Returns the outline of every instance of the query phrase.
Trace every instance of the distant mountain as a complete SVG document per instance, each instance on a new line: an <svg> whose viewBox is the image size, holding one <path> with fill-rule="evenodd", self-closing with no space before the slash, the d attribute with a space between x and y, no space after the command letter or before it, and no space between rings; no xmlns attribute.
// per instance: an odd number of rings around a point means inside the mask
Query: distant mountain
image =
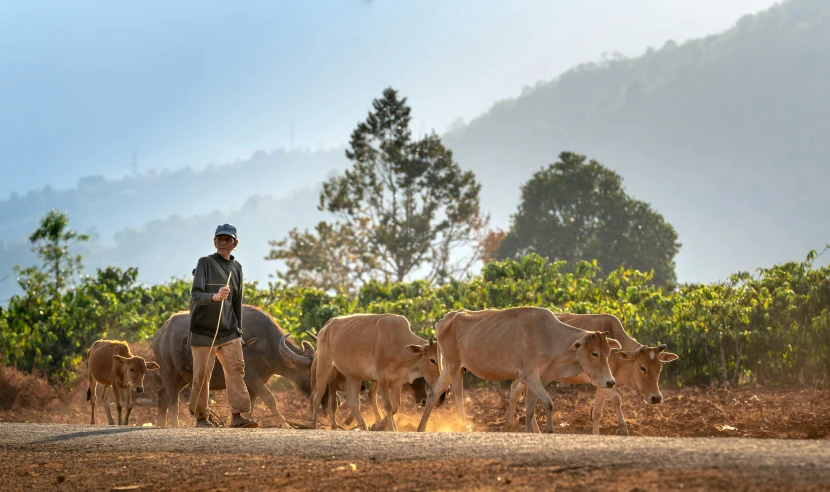
<svg viewBox="0 0 830 492"><path fill-rule="evenodd" d="M175 171L156 172L115 180L108 180L98 176L82 178L75 189L55 190L48 186L21 196L14 194L7 200L0 200L0 237L7 241L24 240L36 227L41 217L52 208L69 212L72 226L81 231L95 230L105 244L111 245L114 234L126 228L138 228L149 221L161 219L174 215L187 216L202 214L211 210L227 210L240 206L253 195L284 196L294 190L311 186L325 179L328 174L344 169L349 164L342 149L311 152L257 151L249 159L221 165L211 165L199 170L188 168Z"/></svg>
<svg viewBox="0 0 830 492"><path fill-rule="evenodd" d="M98 237L77 246L72 250L83 255L85 267L90 271L110 265L124 267L139 266L139 281L153 284L167 281L172 277L189 279L199 257L213 252L212 235L217 225L228 222L236 226L240 235L240 244L234 254L243 265L247 280L267 281L278 266L276 262L263 260L269 249L268 241L285 237L290 228L303 224L313 225L325 216L316 209L320 189L305 188L291 193L284 197L251 196L240 207L224 210L205 210L204 214L188 216L177 215L166 219L153 221L137 228L128 228L116 234L113 246L104 246ZM0 306L5 305L8 298L19 291L16 280L13 275L2 281L15 264L27 266L37 263L37 258L30 252L28 243L11 242L0 245L0 257L4 266L0 271Z"/></svg>
<svg viewBox="0 0 830 492"><path fill-rule="evenodd" d="M635 59L612 58L578 67L550 82L538 84L520 97L498 103L488 113L466 125L459 125L444 138L462 165L472 167L483 182L483 202L493 211L494 221L505 227L517 204L520 185L564 149L593 157L622 174L629 194L650 203L676 227L683 245L678 260L679 280L713 281L740 269L753 269L788 260L802 260L808 251L830 243L830 195L826 192L830 181L830 139L826 138L830 115L830 3L823 0L791 0L757 15L743 17L728 32L678 45L672 41Z"/></svg>

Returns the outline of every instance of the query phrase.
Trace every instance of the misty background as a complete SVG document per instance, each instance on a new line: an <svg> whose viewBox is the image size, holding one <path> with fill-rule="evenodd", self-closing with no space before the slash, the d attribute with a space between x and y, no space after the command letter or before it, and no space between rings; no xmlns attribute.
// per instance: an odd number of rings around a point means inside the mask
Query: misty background
<svg viewBox="0 0 830 492"><path fill-rule="evenodd" d="M210 252L214 226L229 221L240 229L238 256L249 280L265 281L279 264L265 261L269 240L283 238L291 227L309 227L327 215L316 210L321 181L349 166L343 152L351 132L386 86L396 87L412 107L416 135L436 129L463 169L472 169L482 184L482 206L492 214L491 226L506 229L518 203L520 185L564 150L585 154L622 174L627 193L654 206L677 230L682 247L676 261L680 282L714 282L734 273L798 259L830 242L827 185L830 180L830 144L824 135L830 113L830 4L822 0L759 1L630 1L446 2L334 1L321 2L250 2L234 9L218 2L145 2L139 5L39 2L0 7L0 302L17 291L11 267L36 262L26 238L51 208L69 212L72 227L94 238L80 249L89 270L106 265L138 267L141 281L156 283L189 275L198 257Z"/></svg>

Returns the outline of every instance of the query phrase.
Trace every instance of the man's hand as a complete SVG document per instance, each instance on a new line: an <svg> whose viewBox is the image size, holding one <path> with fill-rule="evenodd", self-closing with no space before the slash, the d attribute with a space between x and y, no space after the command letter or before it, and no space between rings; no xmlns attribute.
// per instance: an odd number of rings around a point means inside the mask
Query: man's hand
<svg viewBox="0 0 830 492"><path fill-rule="evenodd" d="M228 286L224 286L218 291L219 292L212 295L211 299L213 302L217 302L224 301L228 296L230 292L230 290Z"/></svg>

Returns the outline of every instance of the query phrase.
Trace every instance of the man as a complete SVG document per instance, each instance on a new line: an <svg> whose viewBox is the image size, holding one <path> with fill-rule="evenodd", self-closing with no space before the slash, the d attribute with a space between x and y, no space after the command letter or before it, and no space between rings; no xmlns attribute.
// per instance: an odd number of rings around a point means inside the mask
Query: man
<svg viewBox="0 0 830 492"><path fill-rule="evenodd" d="M251 400L244 381L244 363L242 345L242 310L243 282L242 265L230 254L239 244L236 228L229 224L222 224L215 230L214 243L217 253L199 259L195 270L191 293L191 321L189 338L193 359L193 381L189 406L190 410L197 418L196 427L213 427L208 418L209 382L217 356L224 370L228 399L232 414L231 427L244 428L258 427L257 423L240 415L251 411Z"/></svg>

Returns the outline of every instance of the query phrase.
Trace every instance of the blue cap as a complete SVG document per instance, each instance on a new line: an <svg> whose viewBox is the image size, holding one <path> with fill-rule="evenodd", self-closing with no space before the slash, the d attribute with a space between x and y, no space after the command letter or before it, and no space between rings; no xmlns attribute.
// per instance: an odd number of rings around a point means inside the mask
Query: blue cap
<svg viewBox="0 0 830 492"><path fill-rule="evenodd" d="M237 240L237 232L236 228L232 225L226 223L218 226L215 232L214 237L221 235L228 235Z"/></svg>

